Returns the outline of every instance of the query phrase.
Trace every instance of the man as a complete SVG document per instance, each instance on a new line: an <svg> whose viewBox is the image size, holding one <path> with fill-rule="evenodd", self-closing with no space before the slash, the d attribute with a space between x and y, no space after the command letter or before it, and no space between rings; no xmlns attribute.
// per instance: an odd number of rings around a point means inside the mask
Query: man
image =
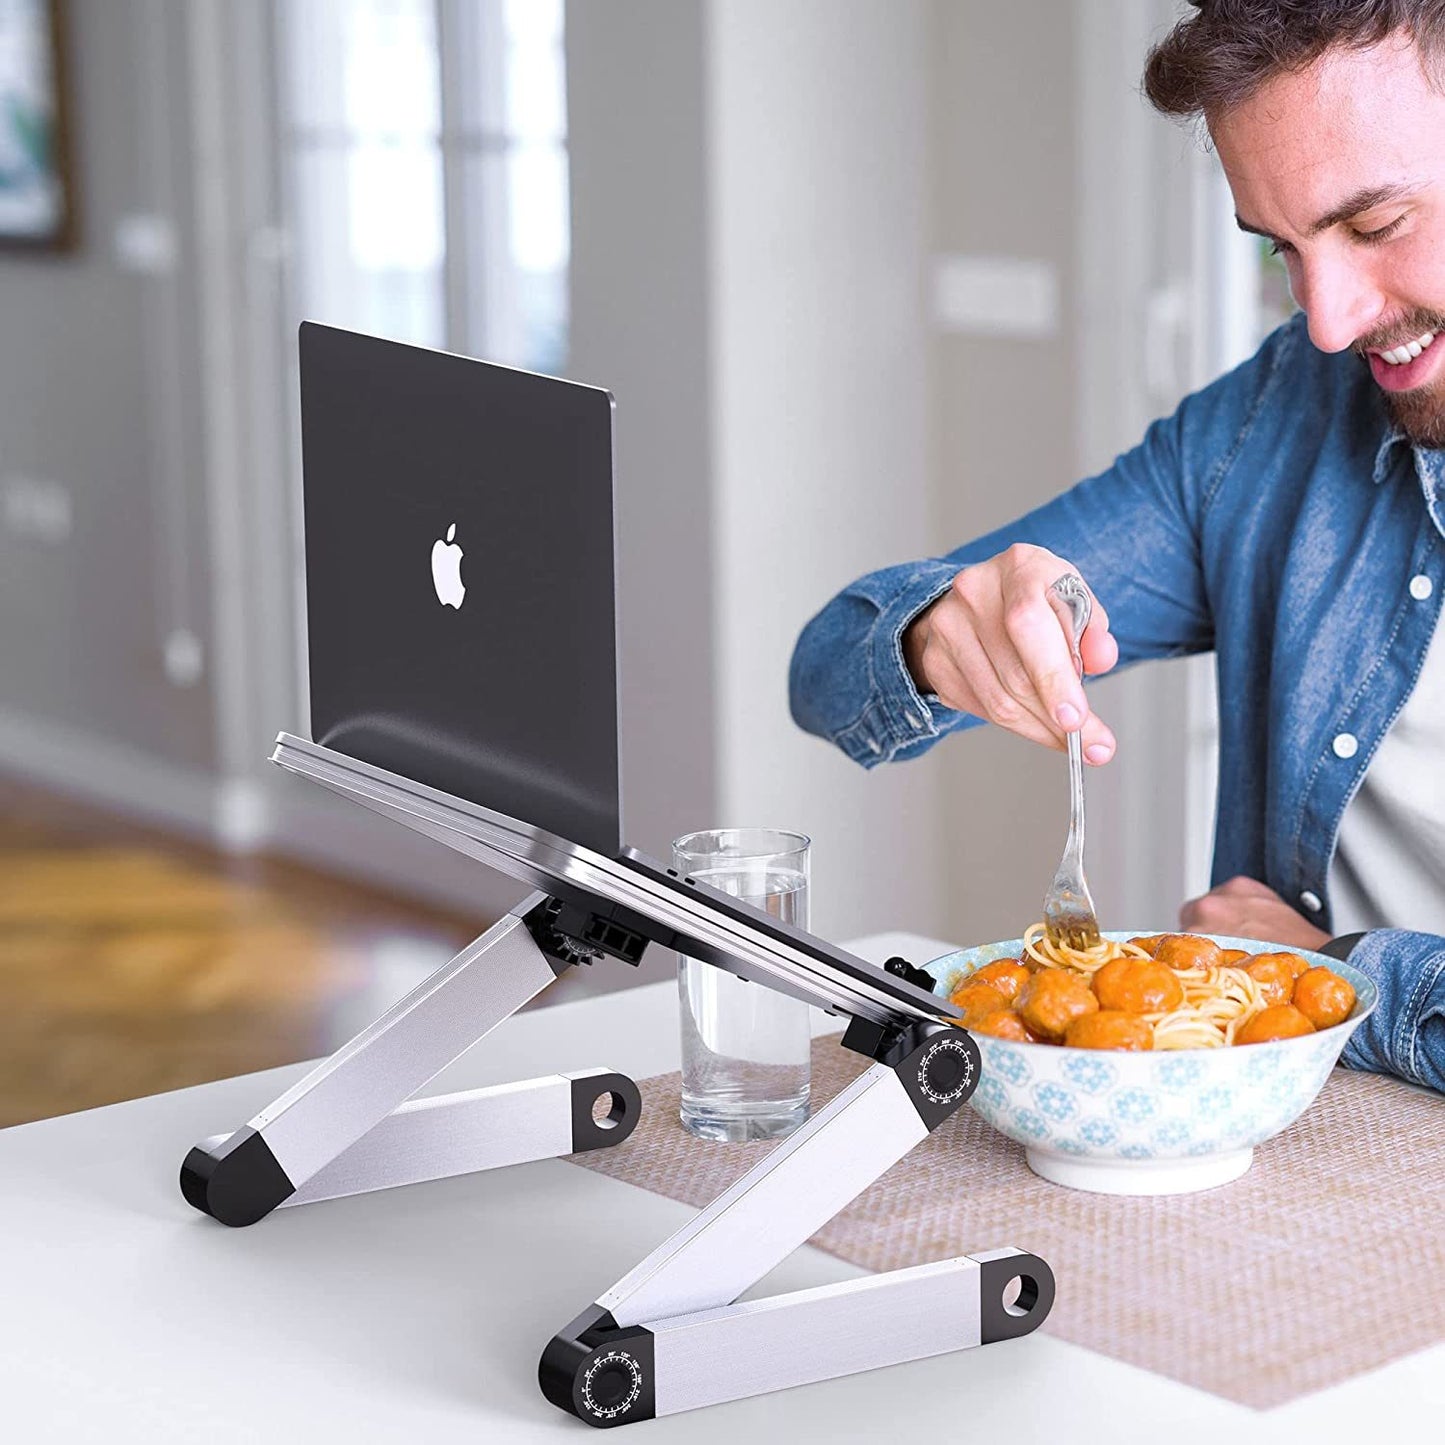
<svg viewBox="0 0 1445 1445"><path fill-rule="evenodd" d="M1270 336L1251 361L1187 400L1109 469L1011 525L945 556L870 573L840 594L802 632L790 670L793 716L867 766L918 755L945 733L987 720L1055 749L1076 729L1090 764L1106 764L1116 749L1112 732L1090 709L1046 588L1064 572L1078 571L1098 601L1080 652L1089 675L1145 659L1216 650L1220 699L1220 790L1213 890L1182 908L1182 927L1333 950L1370 974L1381 987L1381 1008L1352 1037L1345 1062L1445 1088L1445 632L1436 625L1445 586L1445 343L1445 230L1445 0L1195 0L1196 7L1149 56L1144 89L1161 112L1204 120L1232 190L1240 226L1270 238L1284 259L1301 313Z"/></svg>

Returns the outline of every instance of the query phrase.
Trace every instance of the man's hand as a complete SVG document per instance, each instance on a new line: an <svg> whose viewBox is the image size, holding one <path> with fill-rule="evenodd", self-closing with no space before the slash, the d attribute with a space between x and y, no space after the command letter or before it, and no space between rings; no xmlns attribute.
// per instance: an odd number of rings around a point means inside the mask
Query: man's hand
<svg viewBox="0 0 1445 1445"><path fill-rule="evenodd" d="M1185 903L1180 911L1180 922L1184 931L1242 937L1314 950L1329 939L1329 935L1310 923L1268 886L1254 879L1237 876L1218 886L1205 895Z"/></svg>
<svg viewBox="0 0 1445 1445"><path fill-rule="evenodd" d="M1109 761L1117 746L1112 732L1091 712L1073 663L1066 621L1049 601L1049 586L1076 567L1045 549L1017 543L994 558L958 572L947 592L912 622L903 637L904 658L919 690L936 694L945 706L980 717L1033 741L1061 750L1067 732L1080 731L1084 759L1096 765ZM1080 652L1086 674L1106 673L1118 660L1118 648L1108 629L1108 616L1095 597L1091 620L1080 641Z"/></svg>

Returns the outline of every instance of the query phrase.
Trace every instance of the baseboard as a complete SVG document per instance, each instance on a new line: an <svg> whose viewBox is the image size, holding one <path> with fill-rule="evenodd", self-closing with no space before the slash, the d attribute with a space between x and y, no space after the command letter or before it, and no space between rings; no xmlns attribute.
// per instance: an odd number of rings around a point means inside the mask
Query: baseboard
<svg viewBox="0 0 1445 1445"><path fill-rule="evenodd" d="M480 925L502 916L529 890L463 856L308 783L279 773L262 781L218 778L168 763L154 755L97 734L0 710L0 767L44 787L233 852L264 852L293 857L343 876L477 917Z"/></svg>
<svg viewBox="0 0 1445 1445"><path fill-rule="evenodd" d="M208 774L179 767L144 751L91 732L0 710L0 767L60 793L118 811L141 821L158 824L216 843L222 826L224 806L221 785Z"/></svg>

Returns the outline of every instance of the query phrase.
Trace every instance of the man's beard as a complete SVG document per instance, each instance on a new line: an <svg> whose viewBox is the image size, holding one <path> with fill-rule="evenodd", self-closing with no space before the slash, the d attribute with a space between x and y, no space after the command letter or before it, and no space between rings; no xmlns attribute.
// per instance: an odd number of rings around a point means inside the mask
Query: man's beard
<svg viewBox="0 0 1445 1445"><path fill-rule="evenodd" d="M1437 381L1433 384L1402 392L1383 391L1387 408L1392 419L1414 444L1428 448L1445 448L1445 381ZM1431 331L1437 336L1432 346L1445 342L1445 314L1425 311L1418 311L1386 328L1378 329L1357 341L1352 348L1368 367L1367 351L1397 345L1402 337L1414 338Z"/></svg>

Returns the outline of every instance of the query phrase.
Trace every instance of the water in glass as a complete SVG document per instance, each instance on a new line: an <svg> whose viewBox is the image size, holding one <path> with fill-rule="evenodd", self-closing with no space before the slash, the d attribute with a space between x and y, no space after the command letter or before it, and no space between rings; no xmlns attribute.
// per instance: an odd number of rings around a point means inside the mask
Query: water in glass
<svg viewBox="0 0 1445 1445"><path fill-rule="evenodd" d="M679 955L679 976L683 1056L681 1117L684 1127L698 1137L730 1141L779 1137L792 1131L808 1117L810 1017L807 1005L702 962ZM697 881L742 898L784 922L807 926L807 878L802 872L778 868L742 872L726 867L692 871Z"/></svg>

